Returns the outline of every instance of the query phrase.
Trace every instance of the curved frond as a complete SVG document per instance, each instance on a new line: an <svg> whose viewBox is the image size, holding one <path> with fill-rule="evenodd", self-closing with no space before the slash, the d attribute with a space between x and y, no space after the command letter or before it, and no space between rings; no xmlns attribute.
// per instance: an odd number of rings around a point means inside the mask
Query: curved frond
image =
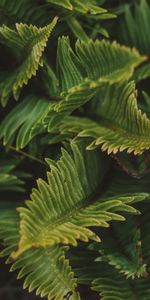
<svg viewBox="0 0 150 300"><path fill-rule="evenodd" d="M0 28L0 42L13 49L16 55L19 62L19 66L13 71L1 73L0 79L1 97L1 102L4 107L7 103L11 94L13 93L14 98L18 99L21 88L28 83L29 79L34 75L35 75L39 67L43 65L42 60L42 55L47 44L48 39L57 21L57 18L55 18L50 25L46 26L42 28L37 28L36 26L23 24L22 23L16 24L16 30L11 29L5 25Z"/></svg>
<svg viewBox="0 0 150 300"><path fill-rule="evenodd" d="M0 3L0 23L12 26L16 23L20 23L21 22L27 24L32 24L38 26L44 26L48 24L49 24L49 20L54 17L54 11L52 11L52 7L51 7L44 1L41 2L33 0L19 0L21 1L15 0L12 1L8 0L1 0Z"/></svg>
<svg viewBox="0 0 150 300"><path fill-rule="evenodd" d="M149 253L149 245L148 241L149 233L148 227L149 223L144 217L144 224L148 226L146 232L144 226L139 223L139 230L141 230L141 239L136 246L136 241L138 241L137 236L134 236L134 231L132 230L134 226L134 220L127 217L127 221L119 226L115 226L115 233L112 229L112 225L107 231L104 228L102 236L102 244L91 243L87 248L81 247L69 252L69 255L72 266L80 284L91 285L93 290L100 293L100 299L105 300L123 300L127 299L133 300L137 299L148 300L149 296L150 288L149 266L146 266L146 272L145 269L144 263L148 263L149 259L148 257ZM120 269L124 271L125 263L128 270L132 267L141 266L142 278L127 278L122 274L120 274ZM100 249L101 257L97 260L95 260L98 248ZM122 253L121 265L117 270L116 268L119 261L120 253ZM109 259L105 256L106 252L104 251L110 251ZM116 260L113 261L113 256L116 251ZM112 231L108 238L107 234L108 231ZM130 267L126 264L130 259ZM114 235L117 230L119 235L119 236ZM145 211L150 211L146 207ZM130 230L131 228L131 235L129 235ZM145 240L145 232L147 237ZM143 253L147 253L146 257ZM110 266L111 262L114 266ZM140 255L137 254L138 250ZM128 226L128 220L130 224ZM115 241L112 241L113 237ZM136 257L134 259L134 253ZM114 221L113 225L115 225Z"/></svg>
<svg viewBox="0 0 150 300"><path fill-rule="evenodd" d="M0 170L0 191L8 191L23 192L25 191L24 187L24 183L25 185L24 179L30 177L30 174L28 174L25 172L19 172L17 169L17 165L18 165L20 161L19 159L11 158L6 157L2 155L2 151L1 151Z"/></svg>
<svg viewBox="0 0 150 300"><path fill-rule="evenodd" d="M138 225L138 220L130 216L126 220L126 222L122 223L118 226L113 222L110 228L106 230L104 228L101 232L101 238L102 242L96 245L96 249L99 253L99 255L96 259L96 261L104 261L113 266L121 273L123 273L127 278L143 277L147 276L146 263L143 257L144 252L142 251L141 244L141 239L142 237L140 229ZM130 236L129 234L130 231Z"/></svg>
<svg viewBox="0 0 150 300"><path fill-rule="evenodd" d="M61 158L57 163L48 159L52 171L47 173L48 183L40 179L37 181L38 189L34 189L31 195L31 200L26 202L27 207L18 209L21 218L20 229L20 237L19 248L17 252L13 254L14 258L26 250L33 247L44 247L61 243L66 244L77 245L77 240L81 240L87 242L89 239L100 240L98 236L93 231L87 227L93 226L108 227L111 220L123 221L125 219L116 211L124 211L136 213L138 211L129 205L137 199L141 200L146 198L147 194L143 194L124 196L117 196L110 198L104 198L95 192L99 189L102 176L100 165L102 166L104 162L104 157L102 162L100 153L96 151L90 153L79 148L76 144L72 144L72 156L63 148ZM94 196L95 201L92 200Z"/></svg>
<svg viewBox="0 0 150 300"><path fill-rule="evenodd" d="M0 173L0 191L6 191L10 190L13 191L11 190L17 191L24 192L24 186L23 188L24 182L24 181L18 178L17 175L16 175L12 173L8 173L8 170L6 173L2 171ZM8 166L7 164L6 168L6 170Z"/></svg>
<svg viewBox="0 0 150 300"><path fill-rule="evenodd" d="M94 280L92 285L93 285L92 289L96 291L100 292L100 299L105 300L124 300L128 299L133 300L140 298L139 299L147 300L149 299L150 287L150 278L142 278L134 280L126 280L126 278L122 275L117 272L117 270L113 269L114 268L110 266L105 263L103 263L102 265L101 263L100 274L101 274L99 278ZM111 278L110 276L111 273Z"/></svg>
<svg viewBox="0 0 150 300"><path fill-rule="evenodd" d="M150 121L147 117L145 113L143 114L137 105L135 85L133 82L124 84L122 83L119 85L112 85L106 88L100 90L97 96L94 109L92 110L96 112L95 118L97 119L97 122L87 118L79 118L71 117L65 120L64 124L60 125L60 131L63 133L69 132L74 132L78 133L78 137L90 137L94 140L88 147L88 149L92 149L100 146L103 151L107 150L108 154L117 152L127 150L128 153L134 152L134 154L140 154L146 150L150 148Z"/></svg>
<svg viewBox="0 0 150 300"><path fill-rule="evenodd" d="M149 274L150 274L150 242L149 244L150 238L149 230L150 222L150 207L148 202L147 206L142 206L142 210L140 226L142 239L142 248L143 258L147 265L147 269Z"/></svg>
<svg viewBox="0 0 150 300"><path fill-rule="evenodd" d="M135 67L145 60L146 56L140 56L138 52L134 49L130 49L124 46L121 46L115 42L111 43L105 40L100 41L96 40L95 42L91 40L88 43L77 41L75 48L77 53L74 53L70 46L68 38L64 37L59 39L57 56L58 70L58 74L60 79L61 95L63 99L56 104L55 110L58 112L71 112L85 103L97 92L98 88L102 86L106 83L112 84L119 81L129 79L132 75ZM120 57L119 64L118 63L118 57Z"/></svg>
<svg viewBox="0 0 150 300"><path fill-rule="evenodd" d="M23 148L30 140L32 136L40 132L42 128L47 127L50 132L56 125L63 121L64 117L90 100L97 92L99 88L105 86L106 82L111 83L120 81L124 76L129 78L133 71L134 67L145 59L145 57L141 57L136 50L131 50L125 47L120 46L115 43L111 44L106 41L102 41L90 42L86 44L78 41L76 45L76 55L73 51L70 46L67 38L61 38L58 44L57 66L60 88L60 100L49 109L46 109L41 122L41 117L39 123L35 121L39 118L40 111L43 111L44 101L37 116L33 117L27 128L32 124L32 134L28 131L28 135L21 129L17 141L17 148ZM2 131L1 136L4 136L4 143L6 144L13 138L12 131L14 134L14 126L15 128L15 132L20 125L22 123L26 124L21 117L25 111L32 107L34 102L30 99L30 103L25 106L25 102L17 106L7 117L3 122L1 127ZM18 122L12 126L12 124L14 113L18 113ZM13 90L15 86L18 92L22 85L18 86L19 82L23 79L19 77L17 85L13 85ZM18 33L15 33L11 46L19 42L15 37ZM95 61L91 63L91 59L88 53L92 52ZM118 55L122 57L121 62L118 67ZM8 124L10 126L9 121L12 127L8 133ZM19 109L23 109L22 113L19 116ZM36 111L39 101L38 102L34 108ZM20 45L20 51L23 51L22 45ZM24 135L26 134L26 140L24 143ZM1 83L5 85L5 80ZM12 92L8 88L7 92ZM104 63L104 67L101 62L102 60ZM10 118L7 126L8 117ZM11 40L7 41L11 44ZM24 72L22 76L26 76ZM6 97L8 100L8 93ZM92 67L93 63L94 63L94 67ZM27 120L31 114L29 114Z"/></svg>
<svg viewBox="0 0 150 300"><path fill-rule="evenodd" d="M133 79L138 83L141 82L141 81L146 79L150 77L150 64L148 63L146 64L145 64L137 69L135 71L133 75Z"/></svg>
<svg viewBox="0 0 150 300"><path fill-rule="evenodd" d="M0 15L2 23L7 21L7 23L12 23L14 20L19 21L21 20L28 21L27 15L29 16L31 13L33 9L35 3L33 0L22 0L18 2L17 0L12 1L14 2L7 0L1 0L0 5Z"/></svg>
<svg viewBox="0 0 150 300"><path fill-rule="evenodd" d="M54 246L45 248L33 249L27 251L22 255L19 258L16 262L14 262L10 270L12 271L16 270L19 271L18 275L18 279L25 277L23 287L28 289L29 292L36 291L36 295L45 296L50 300L63 300L65 296L70 294L70 300L72 295L72 299L76 300L80 299L78 295L75 290L76 286L76 281L69 265L69 261L65 257L66 248L58 245ZM0 217L0 237L4 243L4 250L1 251L0 255L1 257L10 255L12 251L16 248L19 240L19 217L17 213L14 209L10 210L1 210ZM6 261L8 263L12 262L10 258Z"/></svg>
<svg viewBox="0 0 150 300"><path fill-rule="evenodd" d="M128 279L116 269L113 266L109 265L107 260L105 261L101 260L95 261L95 258L97 254L97 251L93 249L86 249L82 247L73 249L69 254L70 260L73 267L74 272L78 279L78 283L91 286L92 290L100 293L100 299L105 300L124 300L128 299L133 300L138 299L147 300L149 299L150 285L150 279L149 274L145 272L145 276L142 278ZM110 240L109 249L111 253L111 242ZM130 240L128 246L133 242ZM91 244L90 246L87 248L91 248ZM96 249L99 247L96 245Z"/></svg>
<svg viewBox="0 0 150 300"><path fill-rule="evenodd" d="M51 107L51 103L40 97L33 95L29 95L31 96L28 96L13 109L12 109L10 113L8 113L6 117L3 121L0 126L0 138L3 138L3 144L5 145L9 144L10 145L14 140L17 133L16 146L17 149L24 148L35 135L40 133L44 130L43 126L40 126L42 122L42 120L50 109ZM38 124L38 131L34 130Z"/></svg>
<svg viewBox="0 0 150 300"><path fill-rule="evenodd" d="M150 19L150 8L147 0L139 0L141 1L136 1L132 8L130 5L126 4L124 8L124 16L122 16L122 21L120 24L120 34L121 38L125 43L138 49L143 53L145 53L149 54L150 52L150 39L149 35Z"/></svg>
<svg viewBox="0 0 150 300"><path fill-rule="evenodd" d="M107 11L108 10L101 8L103 7L98 6L95 0L86 1L84 0L65 0L60 2L59 0L47 0L48 2L49 3L57 5L64 8L73 11L71 10L84 14L91 14L95 15L99 14L100 15L105 13L106 15Z"/></svg>

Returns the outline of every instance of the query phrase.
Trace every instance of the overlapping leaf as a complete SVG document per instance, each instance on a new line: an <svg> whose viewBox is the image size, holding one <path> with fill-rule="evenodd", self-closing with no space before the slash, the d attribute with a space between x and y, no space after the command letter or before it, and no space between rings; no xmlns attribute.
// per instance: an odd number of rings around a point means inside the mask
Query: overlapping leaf
<svg viewBox="0 0 150 300"><path fill-rule="evenodd" d="M10 271L19 270L18 279L25 277L23 287L28 288L29 292L36 291L36 295L45 296L50 300L54 299L57 300L63 300L66 295L70 295L69 299L75 300L79 300L79 295L75 291L76 285L76 281L69 265L69 261L65 257L66 248L58 245L54 246L45 248L33 249L27 251L15 262L13 264ZM3 239L4 245L4 250L0 252L1 257L10 255L13 250L16 249L19 239L19 220L18 213L13 209L11 210L1 209L0 228L0 238ZM13 262L8 259L7 263Z"/></svg>
<svg viewBox="0 0 150 300"><path fill-rule="evenodd" d="M150 287L149 289L150 284L150 280L149 278L137 279L133 281L131 280L127 280L124 276L120 274L114 269L110 266L105 263L104 262L101 266L100 271L100 275L99 279L95 279L93 282L93 290L98 291L100 294L100 299L105 300L113 299L124 300L128 298L128 299L132 300L137 299L147 300L149 299ZM110 276L111 273L111 278Z"/></svg>
<svg viewBox="0 0 150 300"><path fill-rule="evenodd" d="M142 208L142 214L139 219L135 221L132 217L128 218L126 222L117 227L113 222L113 228L108 229L111 233L108 239L107 233L109 233L103 230L103 235L101 232L102 240L101 246L95 243L88 246L89 250L82 247L81 249L76 249L70 253L70 260L76 275L78 278L78 282L82 284L92 285L92 289L100 293L100 299L114 299L125 300L127 297L132 300L137 299L148 300L150 291L150 278L149 274L150 268L150 262L149 255L150 251L149 242L150 237L149 232L149 221L150 223L149 213L150 209L148 201ZM124 274L125 268L124 270L125 264L128 271L128 276L131 270L131 264L134 268L142 266L137 275L142 275L142 278L126 279L126 275L120 274L120 270ZM142 181L138 184L137 180L133 180L136 181L137 190L145 189L145 186ZM128 185L131 193L131 189L135 190L133 184L129 185L130 182L130 177L124 189L124 193L127 189ZM100 248L101 258L95 260L99 247ZM117 249L116 259L114 259L114 250ZM117 271L116 268L120 260L121 264ZM140 236L136 234L134 234L137 230L140 231ZM126 183L126 179L122 177L122 182ZM108 253L110 251L109 257L106 257L104 254ZM115 187L119 187L119 180ZM122 259L119 260L120 256L119 252L121 253ZM123 260L123 255L127 258ZM130 266L126 261L130 262ZM123 189L123 183L121 187ZM112 241L113 237L115 241ZM112 266L108 265L112 263ZM146 271L145 268L144 263L146 266ZM141 273L142 269L144 272Z"/></svg>
<svg viewBox="0 0 150 300"><path fill-rule="evenodd" d="M150 52L150 39L149 35L150 19L150 8L147 0L139 0L141 1L136 1L133 7L127 4L126 3L124 11L125 13L123 17L122 15L122 21L119 28L121 28L120 35L120 39L128 45L133 46L140 50L142 53L146 53L149 54Z"/></svg>
<svg viewBox="0 0 150 300"><path fill-rule="evenodd" d="M98 40L94 42L91 40L87 43L77 41L75 48L77 53L74 53L69 44L69 39L65 37L60 39L58 45L57 63L58 65L58 73L60 80L61 92L62 90L61 96L63 97L62 101L58 102L55 108L56 111L72 111L87 102L94 95L98 88L102 86L106 83L112 84L119 81L129 79L132 75L134 68L147 58L143 56L140 56L138 52L134 49L130 49L120 45L115 42L111 43L105 40L99 41ZM118 57L120 57L119 64L118 61Z"/></svg>
<svg viewBox="0 0 150 300"><path fill-rule="evenodd" d="M73 152L71 156L66 150L62 150L62 156L57 163L50 160L48 161L51 166L51 172L47 172L48 183L39 178L38 183L38 189L34 189L31 195L31 200L26 202L27 207L18 209L20 213L21 220L20 227L20 237L19 248L17 252L13 254L14 258L26 250L33 247L44 247L61 243L66 244L77 245L77 240L88 241L89 239L93 239L99 241L99 237L90 229L86 227L93 226L97 226L108 227L111 220L125 220L117 211L126 211L136 213L136 209L135 209L129 205L136 200L143 200L148 194L141 194L125 196L117 196L110 198L104 198L97 194L95 190L99 189L103 171L100 167L100 164L103 164L100 153L96 151L90 153L86 151L82 152L76 144L72 144L72 150Z"/></svg>
<svg viewBox="0 0 150 300"><path fill-rule="evenodd" d="M141 247L141 235L140 228L138 228L138 220L132 217L128 217L126 222L118 226L114 223L109 230L103 230L101 234L102 242L101 244L97 246L97 251L99 251L99 255L96 259L96 261L104 261L113 266L119 271L124 274L128 278L143 277L147 276L146 263L143 258L143 253ZM130 231L130 236L129 234Z"/></svg>
<svg viewBox="0 0 150 300"><path fill-rule="evenodd" d="M150 64L148 63L146 64L145 64L138 68L133 75L133 79L138 83L141 82L141 81L146 79L150 77Z"/></svg>
<svg viewBox="0 0 150 300"><path fill-rule="evenodd" d="M39 124L32 124L37 134L40 129L48 126L48 130L51 131L53 127L55 128L61 121L62 123L64 117L76 109L82 106L92 98L97 93L98 89L108 83L118 82L124 78L129 78L132 74L135 66L146 59L140 56L136 50L131 50L125 47L120 46L115 43L112 44L106 41L99 41L86 43L78 41L76 45L76 55L73 51L70 46L68 38L64 38L60 39L58 45L57 66L60 89L60 99L57 103L53 105L53 109L45 110L45 118L44 115L41 123L41 118ZM12 129L8 133L7 117L2 124L2 132L1 137L3 134L5 143L12 138ZM23 104L21 104L11 112L9 116L9 121L12 125L14 113L18 112L18 116L24 114L21 112ZM28 138L26 143L22 142L17 143L17 147L23 147L29 142L30 138ZM120 62L118 66L118 56L120 56ZM32 106L32 101L27 106ZM20 137L20 141L22 132L21 130ZM19 122L23 123L19 117L20 121ZM35 111L36 109L37 105L35 105Z"/></svg>
<svg viewBox="0 0 150 300"><path fill-rule="evenodd" d="M42 98L34 95L31 95L27 97L12 110L7 116L4 120L1 125L1 129L0 136L1 138L4 137L4 145L11 144L14 140L17 132L16 147L18 149L25 147L29 142L36 134L35 129L37 125L38 124L41 122L45 115L50 110L51 106L50 102L49 102ZM41 126L42 127L38 127L38 134L43 131L44 128Z"/></svg>
<svg viewBox="0 0 150 300"><path fill-rule="evenodd" d="M129 79L132 75L135 67L147 58L139 55L139 53L134 49L130 49L115 43L111 43L105 40L92 42L92 40L86 43L77 41L75 48L75 53L70 46L68 38L64 37L60 39L59 38L57 56L57 71L60 87L60 96L62 99L54 107L54 113L50 112L43 123L48 126L48 130L50 131L60 123L66 115L79 108L89 101L97 92L99 88L104 86L107 83L112 84L124 80ZM119 64L118 61L118 57L120 57Z"/></svg>
<svg viewBox="0 0 150 300"><path fill-rule="evenodd" d="M15 167L15 160L13 165L13 162L3 161L4 162L0 162L0 190L2 191L9 190L22 191L20 192L24 191L23 184L24 186L24 181L19 178L16 174L12 172Z"/></svg>
<svg viewBox="0 0 150 300"><path fill-rule="evenodd" d="M103 7L98 6L95 0L86 1L84 0L83 1L79 0L65 0L60 2L59 0L47 0L48 3L54 4L69 10L74 10L80 13L87 14L95 14L93 15L102 14L106 14L107 12L107 10L102 8Z"/></svg>
<svg viewBox="0 0 150 300"><path fill-rule="evenodd" d="M0 191L15 191L24 192L25 190L24 186L25 182L24 181L25 179L30 177L31 175L25 172L21 171L18 170L17 167L21 160L19 159L13 158L9 158L2 153L2 148L1 150L0 171Z"/></svg>
<svg viewBox="0 0 150 300"><path fill-rule="evenodd" d="M9 47L12 48L16 55L19 63L19 65L15 70L7 72L1 73L0 78L1 98L1 102L4 107L6 105L12 93L16 99L18 99L20 91L23 85L27 84L30 78L35 75L39 67L43 65L42 60L42 55L47 43L49 37L56 23L57 19L56 17L50 25L46 26L42 28L37 28L36 26L23 24L22 23L16 24L16 30L11 29L5 25L0 28L0 42Z"/></svg>
<svg viewBox="0 0 150 300"><path fill-rule="evenodd" d="M137 103L135 86L133 82L123 84L107 86L107 91L106 86L98 92L96 100L94 106L92 119L96 119L97 121L92 120L87 118L82 118L79 122L79 118L73 117L68 118L60 127L60 131L63 133L70 131L71 132L77 132L79 137L89 137L93 138L93 142L88 146L88 149L92 149L100 146L104 151L107 150L109 154L112 153L116 153L119 151L123 151L127 149L128 153L134 152L134 154L140 154L144 151L150 148L150 121L147 117L145 113L143 114L140 109L138 109Z"/></svg>
<svg viewBox="0 0 150 300"><path fill-rule="evenodd" d="M35 9L34 2L35 1L29 0L22 0L18 2L17 0L13 1L14 2L7 0L1 0L0 5L0 9L1 23L7 22L8 23L12 23L14 20L14 18L18 20L17 21L21 20L22 21L27 21L26 17L28 14L28 16L32 14L33 12L33 6Z"/></svg>

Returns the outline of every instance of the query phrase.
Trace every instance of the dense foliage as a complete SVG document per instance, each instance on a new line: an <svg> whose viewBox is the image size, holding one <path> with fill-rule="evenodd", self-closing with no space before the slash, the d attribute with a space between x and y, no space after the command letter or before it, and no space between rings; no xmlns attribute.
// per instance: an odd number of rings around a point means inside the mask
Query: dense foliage
<svg viewBox="0 0 150 300"><path fill-rule="evenodd" d="M6 263L10 265L10 271L15 271L18 279L23 278L23 287L30 292L34 291L36 295L34 299L41 297L51 300L90 300L94 299L109 300L150 300L150 294L150 130L150 64L149 60L150 48L150 0L123 1L87 0L0 0L0 93L1 116L0 129L1 148L0 165L0 220L1 258L7 257Z"/></svg>

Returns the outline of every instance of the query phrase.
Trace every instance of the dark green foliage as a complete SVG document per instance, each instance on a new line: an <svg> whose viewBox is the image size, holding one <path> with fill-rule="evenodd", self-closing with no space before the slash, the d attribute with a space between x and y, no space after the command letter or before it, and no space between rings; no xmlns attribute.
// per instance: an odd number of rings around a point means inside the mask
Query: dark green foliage
<svg viewBox="0 0 150 300"><path fill-rule="evenodd" d="M149 56L150 50L150 2L146 0L131 1L83 0L29 0L0 0L0 102L1 108L0 137L1 141L0 174L0 220L1 258L7 257L6 263L10 265L10 272L16 271L18 279L22 279L23 287L30 292L35 291L35 298L42 297L51 300L93 300L89 290L101 300L150 300L150 294L150 172L150 90L149 86L150 70ZM82 292L83 285L87 290L86 297Z"/></svg>

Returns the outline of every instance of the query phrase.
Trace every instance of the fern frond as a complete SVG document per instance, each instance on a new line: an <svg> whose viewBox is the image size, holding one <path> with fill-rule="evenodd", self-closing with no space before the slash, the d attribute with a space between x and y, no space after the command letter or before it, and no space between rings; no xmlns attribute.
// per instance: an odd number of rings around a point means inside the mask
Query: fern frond
<svg viewBox="0 0 150 300"><path fill-rule="evenodd" d="M148 193L148 195L150 194L150 188L148 182L149 184L150 178L150 173L147 174L141 178L137 177L133 178L124 173L119 171L118 173L116 170L115 174L109 184L108 189L106 192L106 194L104 193L105 196L110 197L114 196L116 194L124 195L128 192L129 193L133 193L133 191L136 193L140 193L144 192ZM147 200L149 201L149 195L148 197Z"/></svg>
<svg viewBox="0 0 150 300"><path fill-rule="evenodd" d="M14 191L12 190L17 191L24 192L25 190L23 186L24 185L24 181L20 179L15 175L7 173L0 172L0 190L3 191L7 191L9 190Z"/></svg>
<svg viewBox="0 0 150 300"><path fill-rule="evenodd" d="M127 150L128 153L134 152L134 154L140 154L146 150L150 148L150 121L147 117L145 113L143 114L137 105L135 85L133 82L124 84L124 83L108 86L106 91L106 87L100 90L97 96L94 109L93 109L96 113L97 122L87 118L80 118L72 117L68 117L60 127L60 132L64 133L69 132L74 132L78 133L78 137L89 137L93 138L93 142L88 146L88 149L92 149L100 146L103 151L107 151L109 153L117 153L118 151L122 151Z"/></svg>
<svg viewBox="0 0 150 300"><path fill-rule="evenodd" d="M141 246L141 239L142 237L141 232L139 227L138 229L138 220L130 216L126 220L126 222L122 223L117 227L115 223L112 223L110 228L106 230L104 228L101 232L101 240L102 240L101 244L95 245L97 250L100 254L96 259L96 261L104 261L113 266L121 273L123 273L127 278L144 277L147 275L146 267L146 263L143 258L143 254ZM129 234L130 231L130 236Z"/></svg>
<svg viewBox="0 0 150 300"><path fill-rule="evenodd" d="M72 4L71 4L70 0L65 0L62 2L61 2L58 0L47 0L48 3L54 4L69 10L72 10L73 8Z"/></svg>
<svg viewBox="0 0 150 300"><path fill-rule="evenodd" d="M16 167L20 161L16 159L10 159L7 157L3 156L1 152L0 169L0 191L14 191L23 192L25 191L24 187L25 181L24 183L24 179L30 177L30 174L28 174L24 172L19 172Z"/></svg>
<svg viewBox="0 0 150 300"><path fill-rule="evenodd" d="M22 108L25 106L25 102L17 106L4 120L1 126L2 133L0 137L4 136L4 144L8 143L19 126L23 123L25 124L20 131L17 141L17 148L23 148L30 140L34 134L40 133L41 129L48 126L48 130L51 131L54 126L54 129L61 119L61 122L65 116L86 103L88 101L97 93L98 89L106 84L106 82L111 83L121 81L122 76L129 77L135 66L145 59L145 57L141 57L136 51L114 44L105 41L99 42L100 41L93 42L91 41L87 44L79 42L76 45L76 54L74 53L69 44L69 40L66 38L59 39L57 60L58 68L57 66L60 88L60 98L63 98L55 104L49 109L45 109L45 117L43 116L42 121L36 122L38 119L41 111L43 111L44 101L38 114L35 118L32 116L31 123L27 126L28 132L23 130L25 127L26 123L23 119L24 109L25 109L25 114L30 108L36 110L39 104L34 104L34 100L30 99L31 103L28 103L25 108ZM19 122L13 125L13 116L17 113ZM118 68L118 55L121 55L122 59ZM92 63L89 54L91 50L94 59ZM30 114L28 114L25 119L29 121ZM32 125L32 135L30 132L30 125ZM101 62L101 61L105 62L104 67ZM26 138L25 142L23 141L26 133ZM14 37L13 44L16 41ZM8 43L12 43L10 39ZM8 88L6 92L10 91ZM92 65L94 62L94 68ZM20 108L22 111L20 114ZM21 78L19 78L20 83Z"/></svg>
<svg viewBox="0 0 150 300"><path fill-rule="evenodd" d="M0 82L1 94L1 102L4 107L7 103L11 94L13 93L14 98L18 99L21 88L28 83L29 79L34 75L35 76L37 71L39 67L43 65L42 60L42 55L45 48L47 44L48 39L57 21L57 18L55 18L50 25L46 26L42 28L37 28L36 26L23 24L16 24L16 30L10 29L9 27L5 26L0 27L0 42L13 49L17 56L19 62L19 66L14 71L6 72L5 74L1 74Z"/></svg>
<svg viewBox="0 0 150 300"><path fill-rule="evenodd" d="M141 81L146 79L150 77L150 64L148 63L146 64L145 64L137 69L135 71L133 75L133 79L138 83L141 82Z"/></svg>
<svg viewBox="0 0 150 300"><path fill-rule="evenodd" d="M149 294L150 290L149 288L150 282L150 278L148 277L148 273L145 272L145 277L141 278L132 279L128 279L116 269L113 266L109 265L107 261L95 261L97 251L93 249L93 250L86 249L82 247L75 249L69 253L69 257L75 273L78 279L78 283L85 285L91 286L92 290L96 291L100 293L100 299L105 300L123 300L127 299L134 300L136 299L147 300L149 299ZM109 245L109 249L111 252L111 241ZM91 248L91 244L88 248ZM132 242L130 240L130 245Z"/></svg>
<svg viewBox="0 0 150 300"><path fill-rule="evenodd" d="M35 2L31 0L22 0L18 2L17 0L13 1L14 2L7 0L1 0L0 5L0 16L2 21L5 21L1 23L3 23L8 22L6 23L11 23L15 20L14 19L18 21L23 20L25 21L27 13L28 11L28 14L30 10L30 14Z"/></svg>
<svg viewBox="0 0 150 300"><path fill-rule="evenodd" d="M40 179L37 181L38 189L34 189L31 195L31 200L26 202L27 208L19 208L21 220L20 227L20 237L19 248L17 252L13 254L14 258L26 250L33 247L44 247L61 243L66 244L77 245L77 240L88 241L89 239L100 240L98 236L93 231L86 227L93 226L109 227L109 221L114 220L121 221L125 219L116 211L126 211L135 213L138 211L129 205L137 199L141 200L146 198L147 194L131 195L123 197L117 196L110 198L102 198L98 195L95 195L95 202L89 200L92 198L100 184L100 179L102 176L100 168L101 156L97 151L93 151L89 157L89 152L81 150L76 144L72 144L72 156L66 150L62 149L62 156L58 162L48 160L52 171L47 173L48 183Z"/></svg>
<svg viewBox="0 0 150 300"><path fill-rule="evenodd" d="M63 99L59 101L55 108L56 112L63 111L72 111L87 102L95 94L99 87L103 86L106 82L112 84L119 81L128 79L132 76L134 68L147 58L143 56L140 56L138 52L134 49L130 49L126 47L120 45L115 42L111 43L105 40L99 41L98 40L94 42L91 39L88 43L77 41L75 48L77 53L74 53L70 46L68 38L64 37L61 39L59 39L58 46L57 58L58 68L58 76L60 79L61 94L60 95ZM118 63L118 57L120 57L119 64Z"/></svg>
<svg viewBox="0 0 150 300"><path fill-rule="evenodd" d="M146 207L144 204L141 208L141 213L142 211L140 222L140 227L142 239L142 245L141 243L142 248L143 258L147 265L147 270L149 274L150 272L150 246L149 242L150 238L149 230L150 222L150 217L149 212L150 214L150 207L148 202Z"/></svg>
<svg viewBox="0 0 150 300"><path fill-rule="evenodd" d="M121 39L128 45L135 47L141 51L142 53L146 53L149 54L150 52L150 39L149 35L150 21L150 8L147 0L139 0L141 1L136 1L132 7L126 3L124 11L125 12L124 17L124 21L122 16L122 21L120 24L120 29L121 27L120 33Z"/></svg>
<svg viewBox="0 0 150 300"><path fill-rule="evenodd" d="M92 289L99 292L100 294L100 299L105 300L117 300L115 299L123 300L127 299L134 300L136 299L149 300L150 286L150 278L142 278L134 280L127 280L124 276L120 274L114 269L110 266L105 263L103 263L102 265L101 263L100 274L102 274L99 278L94 280L92 285L93 285ZM111 273L111 277L110 279L110 275Z"/></svg>
<svg viewBox="0 0 150 300"><path fill-rule="evenodd" d="M42 126L42 120L50 109L51 109L52 104L43 98L33 95L29 95L31 96L28 96L20 103L9 113L8 113L6 117L3 121L0 126L0 138L4 138L3 143L5 145L11 144L14 140L16 135L17 133L16 146L17 149L24 148L29 142L36 134L37 133L41 133L44 129ZM38 124L38 131L35 130L37 125ZM41 126L39 126L40 123Z"/></svg>
<svg viewBox="0 0 150 300"><path fill-rule="evenodd" d="M27 250L23 255L22 254L16 262L14 262L10 270L10 271L19 270L18 277L16 278L20 279L25 277L24 281L23 288L27 288L29 292L36 291L36 295L45 296L50 300L63 300L66 295L73 294L72 299L78 300L80 299L78 295L75 290L76 286L76 281L69 265L69 261L65 257L66 248L58 245L51 247ZM2 257L10 255L12 251L16 249L19 239L19 217L17 212L13 209L11 210L1 209L0 228L0 237L3 241L4 245L4 250L1 251L0 256ZM12 262L10 258L6 261L8 263Z"/></svg>
<svg viewBox="0 0 150 300"><path fill-rule="evenodd" d="M107 13L107 10L102 8L103 7L98 6L95 0L86 1L84 0L65 0L60 2L59 0L47 0L48 3L54 4L69 10L78 12L84 14L92 14L94 15Z"/></svg>
<svg viewBox="0 0 150 300"><path fill-rule="evenodd" d="M124 79L129 79L132 75L135 67L147 58L145 56L141 57L135 49L130 49L126 47L118 45L117 43L111 43L107 41L89 41L88 43L77 41L75 48L77 49L75 53L70 46L69 39L64 37L60 39L59 38L57 54L57 72L59 80L60 90L60 96L62 99L53 107L54 113L50 112L43 121L46 127L47 125L50 132L51 132L67 114L69 114L76 109L82 106L92 98L97 92L99 88L105 86L106 83L111 84L115 82L119 82ZM120 57L119 65L118 62L118 57Z"/></svg>

